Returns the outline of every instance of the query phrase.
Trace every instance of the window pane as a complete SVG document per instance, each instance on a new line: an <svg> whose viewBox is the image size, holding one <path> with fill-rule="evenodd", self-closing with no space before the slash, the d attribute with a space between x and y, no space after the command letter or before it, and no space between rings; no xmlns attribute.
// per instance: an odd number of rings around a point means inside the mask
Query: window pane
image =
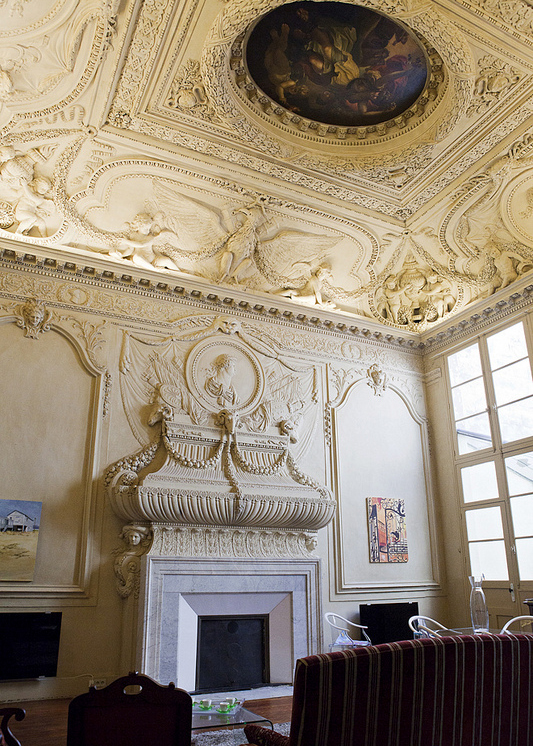
<svg viewBox="0 0 533 746"><path fill-rule="evenodd" d="M527 347L522 323L519 323L487 338L487 342L489 354L491 369L494 370L504 365L525 357L528 355Z"/></svg>
<svg viewBox="0 0 533 746"><path fill-rule="evenodd" d="M464 502L467 503L482 500L493 499L498 497L498 490L495 466L494 462L490 461L469 467L465 467L461 469Z"/></svg>
<svg viewBox="0 0 533 746"><path fill-rule="evenodd" d="M510 499L514 530L515 536L533 536L533 494L518 497L514 497Z"/></svg>
<svg viewBox="0 0 533 746"><path fill-rule="evenodd" d="M515 456L506 458L505 462L509 493L511 495L516 495L533 492L533 451Z"/></svg>
<svg viewBox="0 0 533 746"><path fill-rule="evenodd" d="M466 511L465 518L466 516L467 533L469 541L473 541L489 539L503 538L503 529L500 506L496 507L479 509Z"/></svg>
<svg viewBox="0 0 533 746"><path fill-rule="evenodd" d="M456 423L456 429L460 454L468 453L490 447L492 443L491 436L489 418L487 412L473 417L461 420Z"/></svg>
<svg viewBox="0 0 533 746"><path fill-rule="evenodd" d="M521 580L533 580L533 538L529 538L527 539L517 539L516 542L517 557L519 569L519 575Z"/></svg>
<svg viewBox="0 0 533 746"><path fill-rule="evenodd" d="M482 377L458 386L452 389L453 408L456 420L486 411L486 399L484 385Z"/></svg>
<svg viewBox="0 0 533 746"><path fill-rule="evenodd" d="M484 574L486 580L508 580L507 562L506 558L504 540L497 541L475 542L469 544L471 574L476 575Z"/></svg>
<svg viewBox="0 0 533 746"><path fill-rule="evenodd" d="M523 400L497 409L502 441L506 443L533 435L533 397Z"/></svg>
<svg viewBox="0 0 533 746"><path fill-rule="evenodd" d="M448 357L448 362L451 384L453 386L471 379L476 378L482 375L482 371L478 345L475 344Z"/></svg>
<svg viewBox="0 0 533 746"><path fill-rule="evenodd" d="M503 368L493 374L493 380L496 399L496 404L499 406L529 396L533 394L533 383L529 361L530 360L526 359Z"/></svg>

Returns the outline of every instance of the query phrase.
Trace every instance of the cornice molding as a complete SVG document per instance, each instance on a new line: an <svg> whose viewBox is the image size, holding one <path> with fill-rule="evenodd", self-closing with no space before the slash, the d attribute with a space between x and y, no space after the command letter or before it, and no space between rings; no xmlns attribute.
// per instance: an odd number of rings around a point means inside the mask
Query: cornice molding
<svg viewBox="0 0 533 746"><path fill-rule="evenodd" d="M311 308L305 312L300 305L295 308L272 297L224 288L218 294L213 286L186 278L181 282L156 273L144 272L134 269L112 271L106 262L91 259L91 263L65 261L60 252L49 249L46 256L28 252L22 243L20 252L5 247L0 239L0 269L32 273L43 277L123 292L134 296L183 305L206 312L235 314L252 320L273 323L289 328L332 336L344 341L364 340L368 344L422 356L440 351L476 333L480 333L496 321L502 320L533 305L533 285L529 276L487 299L479 301L437 327L419 335L376 323L366 319L337 312ZM102 314L102 309L82 306L77 309L92 314ZM123 320L125 313L106 311L106 315ZM176 322L160 321L160 327L171 327ZM14 294L17 299L23 300L26 296ZM0 295L7 294L0 289Z"/></svg>
<svg viewBox="0 0 533 746"><path fill-rule="evenodd" d="M29 252L24 245L19 253L11 248L6 248L0 239L0 268L36 274L42 277L124 292L130 295L162 301L183 304L196 309L218 313L232 313L258 321L267 321L302 331L310 331L336 337L344 341L359 339L384 348L399 348L411 354L420 354L423 346L418 335L408 331L393 334L395 330L361 317L349 316L340 312L312 308L306 309L299 305L295 308L290 302L282 303L280 298L248 293L231 288L221 288L218 294L213 286L186 278L181 281L156 272L140 271L133 268L111 270L105 261L95 261L92 257L86 262L65 261L61 253L48 249L46 255ZM101 314L101 309L83 305L80 310L94 314ZM125 314L115 309L113 313L106 310L106 315L123 320ZM160 321L160 327L172 326L172 321Z"/></svg>

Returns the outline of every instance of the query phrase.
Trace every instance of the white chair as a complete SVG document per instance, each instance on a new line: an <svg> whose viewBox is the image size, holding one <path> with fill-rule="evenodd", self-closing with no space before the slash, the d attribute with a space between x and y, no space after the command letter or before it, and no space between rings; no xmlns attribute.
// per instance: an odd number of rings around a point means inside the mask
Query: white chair
<svg viewBox="0 0 533 746"><path fill-rule="evenodd" d="M415 638L424 637L439 637L443 633L449 632L448 628L447 628L438 622L426 616L418 615L414 615L408 621L408 625L413 632Z"/></svg>
<svg viewBox="0 0 533 746"><path fill-rule="evenodd" d="M512 630L508 630L510 626L516 623L519 623L519 630L514 631L530 633L533 632L533 616L529 615L521 615L513 618L506 622L502 628L499 634L512 634Z"/></svg>
<svg viewBox="0 0 533 746"><path fill-rule="evenodd" d="M362 625L352 622L333 612L326 612L325 618L331 629L332 633L332 642L329 646L330 652L351 648L372 645L371 640L366 632L367 626ZM364 639L360 640L355 640L349 635L350 627L356 628L361 630Z"/></svg>

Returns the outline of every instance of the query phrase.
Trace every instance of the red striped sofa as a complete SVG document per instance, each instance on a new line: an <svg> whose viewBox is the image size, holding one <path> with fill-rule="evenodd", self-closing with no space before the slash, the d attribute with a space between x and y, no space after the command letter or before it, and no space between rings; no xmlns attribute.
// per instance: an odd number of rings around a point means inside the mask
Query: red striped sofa
<svg viewBox="0 0 533 746"><path fill-rule="evenodd" d="M260 746L533 746L533 634L493 635L483 634L403 641L298 659L296 666L290 736L283 736L256 725L246 725L245 732L248 742Z"/></svg>

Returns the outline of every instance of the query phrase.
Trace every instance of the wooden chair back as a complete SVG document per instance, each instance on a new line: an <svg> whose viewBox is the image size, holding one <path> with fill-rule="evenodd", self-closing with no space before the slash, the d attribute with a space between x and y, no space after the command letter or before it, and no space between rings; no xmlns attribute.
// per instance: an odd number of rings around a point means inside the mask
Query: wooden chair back
<svg viewBox="0 0 533 746"><path fill-rule="evenodd" d="M186 691L176 688L172 683L164 687L143 674L131 673L116 680L103 689L91 688L88 692L73 699L69 706L67 736L67 746L131 746L136 743L145 746L191 746L192 699Z"/></svg>
<svg viewBox="0 0 533 746"><path fill-rule="evenodd" d="M17 721L23 720L26 714L24 709L16 707L5 707L0 709L0 746L22 746L11 731L9 727L9 719L14 716Z"/></svg>

